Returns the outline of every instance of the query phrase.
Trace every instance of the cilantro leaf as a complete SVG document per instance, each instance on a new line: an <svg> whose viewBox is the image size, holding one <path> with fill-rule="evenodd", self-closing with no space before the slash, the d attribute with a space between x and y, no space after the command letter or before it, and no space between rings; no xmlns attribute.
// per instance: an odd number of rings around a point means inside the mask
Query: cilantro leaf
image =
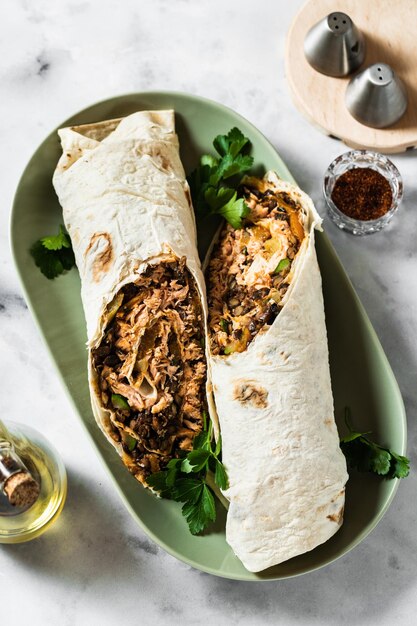
<svg viewBox="0 0 417 626"><path fill-rule="evenodd" d="M398 455L390 450L379 445L366 437L371 431L361 432L354 430L350 420L350 411L347 407L345 410L345 423L349 430L349 434L340 440L340 446L346 458L348 466L356 469L361 472L371 472L387 478L404 478L409 475L410 463L407 457Z"/></svg>
<svg viewBox="0 0 417 626"><path fill-rule="evenodd" d="M236 199L237 193L235 192L231 199L222 207L217 211L234 227L232 228L238 229L242 228L242 222L244 218L249 214L250 210L249 208L243 199Z"/></svg>
<svg viewBox="0 0 417 626"><path fill-rule="evenodd" d="M75 259L69 236L61 225L58 235L43 237L32 245L30 252L36 265L45 276L49 279L54 279L65 271L71 269L75 264Z"/></svg>

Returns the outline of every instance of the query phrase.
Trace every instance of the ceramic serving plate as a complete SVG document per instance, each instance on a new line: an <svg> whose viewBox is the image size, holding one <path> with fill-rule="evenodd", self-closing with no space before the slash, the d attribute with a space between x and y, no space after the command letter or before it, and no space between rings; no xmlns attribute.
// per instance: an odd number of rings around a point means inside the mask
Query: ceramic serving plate
<svg viewBox="0 0 417 626"><path fill-rule="evenodd" d="M35 266L29 252L30 245L41 236L56 232L62 220L62 214L51 180L60 152L58 137L54 130L35 152L22 177L16 193L11 220L12 249L27 301L70 398L97 451L112 477L124 503L142 529L169 553L198 569L227 578L245 580L269 580L286 578L310 572L333 561L355 546L374 528L389 506L397 487L397 480L386 481L371 475L352 473L347 487L344 525L334 537L318 548L258 574L247 572L225 541L225 512L219 504L216 524L206 535L194 537L190 534L177 503L156 498L135 481L96 425L91 409L87 382L86 333L80 294L80 281L76 269L53 281L46 279ZM344 433L343 410L346 405L351 407L354 424L359 429L372 431L377 441L390 446L401 454L405 453L406 431L404 406L395 378L372 326L326 235L317 233L317 247L323 283L336 418L340 432ZM95 104L63 122L61 126L87 123L124 116L143 109L175 108L182 160L187 172L194 168L201 154L212 150L212 140L217 134L226 133L236 125L251 139L256 172L274 168L282 178L292 181L292 176L273 147L254 126L231 110L219 104L194 96L175 93L139 93L114 98ZM203 257L216 226L207 218L198 224L200 251Z"/></svg>

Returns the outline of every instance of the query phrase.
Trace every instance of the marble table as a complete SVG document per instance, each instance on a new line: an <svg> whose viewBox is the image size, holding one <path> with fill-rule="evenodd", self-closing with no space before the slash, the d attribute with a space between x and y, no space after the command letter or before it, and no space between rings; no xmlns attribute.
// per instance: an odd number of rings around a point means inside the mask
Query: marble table
<svg viewBox="0 0 417 626"><path fill-rule="evenodd" d="M198 572L168 556L141 532L121 503L69 403L23 299L9 249L8 236L9 211L18 179L30 155L49 131L74 112L98 100L128 92L159 89L187 91L223 102L248 118L275 144L299 183L316 201L327 231L368 312L399 381L407 409L409 428L409 455L415 468L417 463L416 340L417 316L416 210L417 198L416 155L411 152L393 158L404 178L405 197L400 211L385 232L359 239L336 229L326 216L321 191L322 175L330 161L346 148L338 141L322 135L302 118L292 105L284 75L283 62L285 34L301 0L228 0L118 0L3 0L0 48L0 372L0 416L31 423L48 436L61 453L69 473L69 497L59 522L43 537L29 544L0 547L0 623L69 625L130 623L171 624L313 625L417 623L417 505L415 472L401 484L393 504L381 523L362 544L340 560L318 572L290 580L258 584L228 581Z"/></svg>

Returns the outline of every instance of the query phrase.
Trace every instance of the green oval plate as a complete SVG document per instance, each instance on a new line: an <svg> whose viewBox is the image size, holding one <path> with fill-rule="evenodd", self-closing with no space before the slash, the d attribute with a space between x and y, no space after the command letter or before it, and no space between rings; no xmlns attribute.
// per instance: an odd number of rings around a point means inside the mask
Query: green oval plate
<svg viewBox="0 0 417 626"><path fill-rule="evenodd" d="M23 174L16 193L11 220L12 249L27 301L70 397L95 447L111 475L124 502L139 525L151 538L171 554L198 569L227 578L252 581L281 579L306 573L330 563L358 544L376 525L387 509L397 488L397 480L385 481L371 475L353 473L347 487L345 521L340 531L329 541L314 550L258 574L247 572L225 541L225 514L219 505L218 521L207 535L195 537L190 534L177 503L158 499L140 486L123 467L120 460L97 426L91 413L86 366L86 331L80 296L80 280L76 270L54 281L47 280L34 265L28 251L32 243L40 237L55 232L62 221L62 213L50 181L61 150L55 130L36 151ZM377 441L390 446L400 453L405 453L406 435L405 411L399 389L386 357L370 322L326 235L318 233L317 246L323 281L336 419L343 434L343 407L351 406L355 427L365 430L372 430ZM113 98L89 107L64 122L61 126L94 122L127 115L138 110L175 108L182 160L187 172L194 168L201 154L212 150L212 139L236 125L251 139L256 170L275 169L282 178L293 181L292 176L273 147L255 127L233 111L217 103L187 94L158 92L132 94ZM215 225L209 222L199 223L200 252L203 257Z"/></svg>

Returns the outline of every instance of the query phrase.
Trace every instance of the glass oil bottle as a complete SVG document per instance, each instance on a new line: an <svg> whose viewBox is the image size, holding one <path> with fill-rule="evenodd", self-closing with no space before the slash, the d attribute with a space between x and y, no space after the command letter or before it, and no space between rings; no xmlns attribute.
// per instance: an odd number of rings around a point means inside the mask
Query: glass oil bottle
<svg viewBox="0 0 417 626"><path fill-rule="evenodd" d="M67 487L67 480L64 466L57 452L42 435L27 425L10 422L5 423L0 421L0 543L17 543L27 541L39 536L57 519L65 502Z"/></svg>

